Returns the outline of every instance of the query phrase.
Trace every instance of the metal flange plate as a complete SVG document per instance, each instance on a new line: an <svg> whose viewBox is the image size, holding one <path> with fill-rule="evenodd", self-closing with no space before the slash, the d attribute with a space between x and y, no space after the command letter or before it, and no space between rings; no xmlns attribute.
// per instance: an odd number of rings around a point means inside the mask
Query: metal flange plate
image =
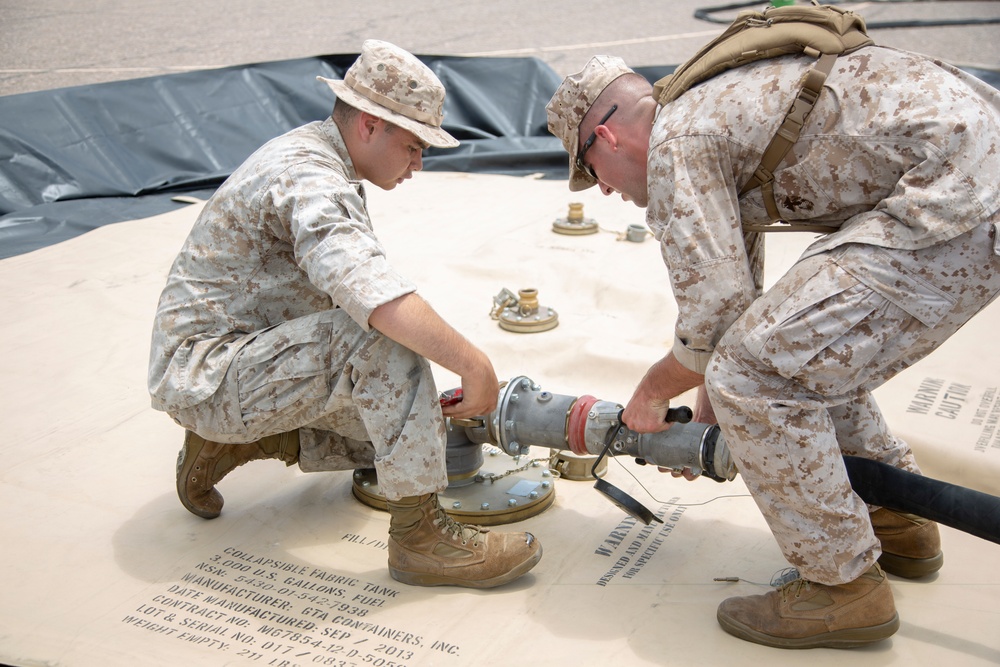
<svg viewBox="0 0 1000 667"><path fill-rule="evenodd" d="M552 230L557 233L567 235L585 235L597 233L599 230L599 226L593 219L584 219L579 221L569 220L564 218L553 221Z"/></svg>
<svg viewBox="0 0 1000 667"><path fill-rule="evenodd" d="M523 315L515 308L507 308L499 315L499 326L506 330L519 333L529 333L546 331L556 327L558 323L558 314L550 308L539 308L537 313L527 315Z"/></svg>
<svg viewBox="0 0 1000 667"><path fill-rule="evenodd" d="M591 472L598 457L594 455L581 456L569 451L559 451L555 455L555 462L553 466L561 478L576 481L594 480L595 476ZM606 472L609 458L605 457L598 463L596 473L601 476Z"/></svg>
<svg viewBox="0 0 1000 667"><path fill-rule="evenodd" d="M551 505L555 498L555 476L548 467L548 458L510 457L495 447L486 444L484 463L473 484L457 486L453 483L439 495L440 504L450 516L461 522L485 526L499 525L517 522L539 514ZM387 510L386 498L381 493L374 469L354 471L352 491L355 498L364 504L383 511Z"/></svg>

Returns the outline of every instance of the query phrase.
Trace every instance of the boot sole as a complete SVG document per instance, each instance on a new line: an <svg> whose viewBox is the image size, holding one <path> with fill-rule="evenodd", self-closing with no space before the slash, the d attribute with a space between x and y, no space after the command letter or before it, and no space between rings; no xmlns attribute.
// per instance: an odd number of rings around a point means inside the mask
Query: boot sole
<svg viewBox="0 0 1000 667"><path fill-rule="evenodd" d="M486 580L472 580L427 573L405 571L389 566L390 575L396 580L409 585L420 586L456 586L479 589L493 588L511 582L531 570L539 561L542 555L542 548L540 546L538 551L530 558L523 562L513 569L501 575Z"/></svg>
<svg viewBox="0 0 1000 667"><path fill-rule="evenodd" d="M934 557L922 559L899 556L884 552L877 561L885 572L904 578L911 579L921 578L937 572L943 565L943 553L939 553Z"/></svg>
<svg viewBox="0 0 1000 667"><path fill-rule="evenodd" d="M891 620L883 624L861 628L847 629L805 637L795 638L772 636L756 630L718 612L717 618L720 625L729 633L741 639L770 647L792 649L825 648L852 648L864 646L888 638L898 630L900 624L898 614L894 614Z"/></svg>
<svg viewBox="0 0 1000 667"><path fill-rule="evenodd" d="M179 452L176 467L176 487L179 499L184 507L190 512L204 519L213 519L219 517L221 512L216 512L205 510L194 505L188 497L185 491L185 483L187 475L190 474L190 470L185 468L184 464L186 456L187 448L185 445Z"/></svg>

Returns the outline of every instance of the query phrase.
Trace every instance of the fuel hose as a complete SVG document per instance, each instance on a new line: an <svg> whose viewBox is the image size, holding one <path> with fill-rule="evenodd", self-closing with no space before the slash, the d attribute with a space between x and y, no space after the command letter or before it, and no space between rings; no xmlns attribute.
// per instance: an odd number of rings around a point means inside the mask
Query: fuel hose
<svg viewBox="0 0 1000 667"><path fill-rule="evenodd" d="M1000 544L1000 497L915 474L880 462L853 456L843 456L851 486L866 503L916 515L993 542Z"/></svg>

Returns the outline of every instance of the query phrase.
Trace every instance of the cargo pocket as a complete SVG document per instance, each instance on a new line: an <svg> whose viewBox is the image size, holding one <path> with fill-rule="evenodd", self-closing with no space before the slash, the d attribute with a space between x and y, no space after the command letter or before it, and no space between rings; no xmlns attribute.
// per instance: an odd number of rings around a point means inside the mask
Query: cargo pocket
<svg viewBox="0 0 1000 667"><path fill-rule="evenodd" d="M873 299L870 290L834 264L828 262L812 278L790 293L775 307L758 318L758 322L750 328L743 340L744 347L765 366L770 367L785 379L798 379L804 368L872 315L884 303L884 299ZM808 387L812 382L804 382Z"/></svg>
<svg viewBox="0 0 1000 667"><path fill-rule="evenodd" d="M291 430L316 419L322 412L330 391L331 345L331 331L329 323L310 317L282 324L262 334L242 349L237 358L240 410L249 434Z"/></svg>
<svg viewBox="0 0 1000 667"><path fill-rule="evenodd" d="M860 387L909 354L928 329L941 321L953 306L952 299L904 268L882 249L871 247L854 248L847 252L835 253L833 261L825 262L817 273L799 284L785 287L790 293L748 333L743 344L762 363L786 378L825 395L843 393Z"/></svg>
<svg viewBox="0 0 1000 667"><path fill-rule="evenodd" d="M914 266L909 267L882 248L867 246L862 253L857 251L844 255L837 260L839 265L859 281L915 318L927 327L935 327L955 306L955 299L919 276L917 267L922 263L917 253L901 251L899 256Z"/></svg>

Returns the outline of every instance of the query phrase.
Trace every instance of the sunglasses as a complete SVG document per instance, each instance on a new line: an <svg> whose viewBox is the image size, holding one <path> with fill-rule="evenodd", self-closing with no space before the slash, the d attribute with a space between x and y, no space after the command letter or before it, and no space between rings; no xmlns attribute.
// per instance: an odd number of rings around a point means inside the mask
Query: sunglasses
<svg viewBox="0 0 1000 667"><path fill-rule="evenodd" d="M578 170L588 174L596 181L598 178L594 170L583 162L584 157L596 140L596 128L606 123L606 122L617 109L617 104L614 104L599 122L579 151L576 158L576 166Z"/></svg>

